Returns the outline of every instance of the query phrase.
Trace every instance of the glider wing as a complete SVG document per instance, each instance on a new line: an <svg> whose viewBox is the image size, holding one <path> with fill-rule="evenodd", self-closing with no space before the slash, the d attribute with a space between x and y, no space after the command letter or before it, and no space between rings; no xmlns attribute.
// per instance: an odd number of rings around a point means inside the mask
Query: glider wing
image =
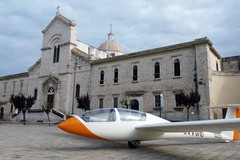
<svg viewBox="0 0 240 160"><path fill-rule="evenodd" d="M223 131L227 131L240 130L240 118L236 119L230 119L210 120L199 121L183 122L173 122L163 123L147 124L135 127L137 128L135 129L152 131L169 132L189 132L193 131L198 132L204 131L203 132Z"/></svg>

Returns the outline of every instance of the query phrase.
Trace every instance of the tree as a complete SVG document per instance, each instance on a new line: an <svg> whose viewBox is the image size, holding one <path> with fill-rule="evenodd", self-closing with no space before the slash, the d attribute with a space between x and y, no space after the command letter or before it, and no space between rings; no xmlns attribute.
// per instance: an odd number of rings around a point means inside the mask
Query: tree
<svg viewBox="0 0 240 160"><path fill-rule="evenodd" d="M85 111L88 110L90 110L90 99L88 93L87 95L83 95L79 97L75 98L77 99L78 106L76 107L79 108Z"/></svg>
<svg viewBox="0 0 240 160"><path fill-rule="evenodd" d="M50 127L50 118L49 114L51 111L53 107L53 104L51 103L46 104L42 105L42 107L43 111L47 114L49 125Z"/></svg>
<svg viewBox="0 0 240 160"><path fill-rule="evenodd" d="M125 96L121 101L120 99L120 104L121 104L123 108L130 109L134 102L133 100L129 100L129 102Z"/></svg>
<svg viewBox="0 0 240 160"><path fill-rule="evenodd" d="M187 110L187 121L189 121L189 110L192 106L193 109L195 109L201 98L201 97L198 92L198 91L195 92L191 91L190 94L184 93L186 92L181 91L180 95L179 93L178 96L176 98L176 104L177 102L178 106L182 106L186 108Z"/></svg>
<svg viewBox="0 0 240 160"><path fill-rule="evenodd" d="M27 110L28 110L32 107L35 102L34 96L33 98L31 95L26 98L23 94L19 93L21 94L16 95L12 94L10 97L10 103L12 103L18 111L18 114L22 112L23 114L23 123L25 126L26 122L25 115Z"/></svg>

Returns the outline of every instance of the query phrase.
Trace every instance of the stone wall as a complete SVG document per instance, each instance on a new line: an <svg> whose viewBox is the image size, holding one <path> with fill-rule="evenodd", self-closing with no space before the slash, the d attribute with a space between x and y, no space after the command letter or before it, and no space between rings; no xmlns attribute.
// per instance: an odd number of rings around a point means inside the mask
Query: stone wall
<svg viewBox="0 0 240 160"><path fill-rule="evenodd" d="M228 57L222 58L222 65L223 71L229 72L232 71L240 71L240 56L234 56L232 57Z"/></svg>

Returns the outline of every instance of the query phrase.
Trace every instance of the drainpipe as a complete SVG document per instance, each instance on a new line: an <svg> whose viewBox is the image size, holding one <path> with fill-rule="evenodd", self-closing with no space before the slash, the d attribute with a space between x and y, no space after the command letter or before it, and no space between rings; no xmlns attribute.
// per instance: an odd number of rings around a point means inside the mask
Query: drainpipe
<svg viewBox="0 0 240 160"><path fill-rule="evenodd" d="M194 46L195 52L195 57L194 72L195 72L194 75L195 88L195 92L198 92L199 87L198 84L198 76L197 72L198 74L197 69L197 57L196 46ZM199 121L200 120L199 105L199 104L198 102L196 107L197 111L197 115Z"/></svg>

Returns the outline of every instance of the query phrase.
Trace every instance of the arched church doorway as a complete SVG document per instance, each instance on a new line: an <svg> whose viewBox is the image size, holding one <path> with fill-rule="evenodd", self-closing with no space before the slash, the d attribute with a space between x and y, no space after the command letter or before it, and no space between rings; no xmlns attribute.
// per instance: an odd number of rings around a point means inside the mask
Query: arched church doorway
<svg viewBox="0 0 240 160"><path fill-rule="evenodd" d="M131 109L135 110L139 110L139 104L138 100L134 99L132 99L131 102Z"/></svg>

